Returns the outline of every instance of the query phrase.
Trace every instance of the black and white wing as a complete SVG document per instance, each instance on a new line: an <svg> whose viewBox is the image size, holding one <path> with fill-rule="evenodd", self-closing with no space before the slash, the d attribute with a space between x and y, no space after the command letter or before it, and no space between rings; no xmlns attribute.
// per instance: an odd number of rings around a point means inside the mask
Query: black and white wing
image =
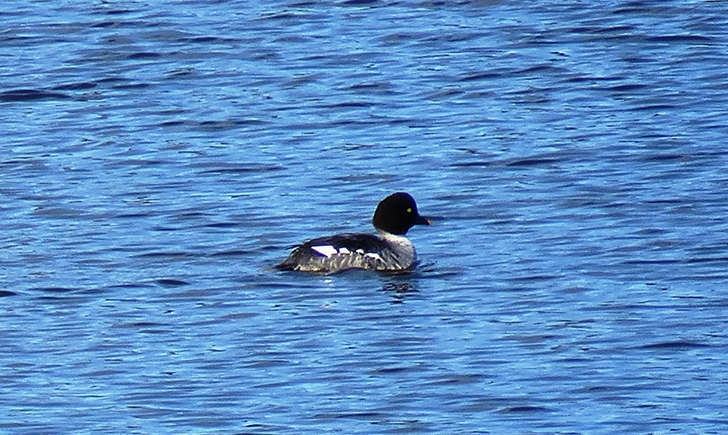
<svg viewBox="0 0 728 435"><path fill-rule="evenodd" d="M388 248L386 243L381 239L375 236L367 234L341 234L333 236L318 238L305 242L294 249L286 260L276 266L278 269L330 273L348 269L357 268L379 270L387 269L386 260Z"/></svg>

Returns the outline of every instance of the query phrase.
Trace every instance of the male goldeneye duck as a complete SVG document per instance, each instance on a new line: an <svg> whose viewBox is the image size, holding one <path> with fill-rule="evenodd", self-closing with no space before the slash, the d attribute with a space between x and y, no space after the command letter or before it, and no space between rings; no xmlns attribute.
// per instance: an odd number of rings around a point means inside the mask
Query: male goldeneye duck
<svg viewBox="0 0 728 435"><path fill-rule="evenodd" d="M419 215L415 201L409 193L399 192L391 195L380 202L375 211L372 222L379 235L347 233L313 239L297 246L286 259L275 267L281 270L299 271L329 274L349 269L362 269L386 272L401 272L411 270L416 260L415 248L405 235L411 227L418 224L431 225L431 221Z"/></svg>

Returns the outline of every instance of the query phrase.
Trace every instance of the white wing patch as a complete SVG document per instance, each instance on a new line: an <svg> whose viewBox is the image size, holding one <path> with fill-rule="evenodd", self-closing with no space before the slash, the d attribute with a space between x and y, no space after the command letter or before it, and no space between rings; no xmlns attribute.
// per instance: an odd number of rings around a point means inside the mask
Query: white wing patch
<svg viewBox="0 0 728 435"><path fill-rule="evenodd" d="M338 250L334 247L330 245L324 245L320 246L312 246L311 248L312 250L317 252L326 257L330 257L333 255L338 253Z"/></svg>
<svg viewBox="0 0 728 435"><path fill-rule="evenodd" d="M379 254L375 253L367 253L363 256L368 257L369 257L379 261L383 261L382 257Z"/></svg>
<svg viewBox="0 0 728 435"><path fill-rule="evenodd" d="M349 255L354 254L348 248L344 247L337 248L333 246L329 245L320 245L318 246L311 246L310 249L328 258L338 254L339 255ZM376 253L367 253L362 249L357 249L355 252L356 254L371 258L379 261L383 261L382 257Z"/></svg>

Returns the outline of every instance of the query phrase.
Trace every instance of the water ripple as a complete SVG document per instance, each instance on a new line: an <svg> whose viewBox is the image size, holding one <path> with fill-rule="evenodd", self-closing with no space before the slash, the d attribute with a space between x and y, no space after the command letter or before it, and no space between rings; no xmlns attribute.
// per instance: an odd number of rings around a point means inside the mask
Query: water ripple
<svg viewBox="0 0 728 435"><path fill-rule="evenodd" d="M708 392L726 378L727 234L726 170L727 8L720 2L636 1L611 4L475 1L285 1L178 3L165 9L154 4L2 5L0 117L6 132L0 166L0 298L3 322L0 427L13 432L58 432L73 427L96 432L483 432L722 432L726 423L724 404ZM399 189L410 191L435 225L409 231L420 260L415 273L391 276L354 271L330 277L279 273L272 268L296 242L333 232L371 231L371 214L379 199Z"/></svg>

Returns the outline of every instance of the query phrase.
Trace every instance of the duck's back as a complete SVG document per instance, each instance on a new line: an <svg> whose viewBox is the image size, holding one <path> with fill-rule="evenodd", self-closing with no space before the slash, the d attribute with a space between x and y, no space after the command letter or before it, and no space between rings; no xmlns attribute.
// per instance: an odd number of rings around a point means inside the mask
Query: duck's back
<svg viewBox="0 0 728 435"><path fill-rule="evenodd" d="M385 271L403 270L411 266L412 259L403 258L402 253L395 250L391 244L379 237L368 234L360 234L348 233L327 237L323 237L310 240L296 247L284 261L275 267L281 270L286 270L325 273L333 273L349 269L363 269Z"/></svg>

